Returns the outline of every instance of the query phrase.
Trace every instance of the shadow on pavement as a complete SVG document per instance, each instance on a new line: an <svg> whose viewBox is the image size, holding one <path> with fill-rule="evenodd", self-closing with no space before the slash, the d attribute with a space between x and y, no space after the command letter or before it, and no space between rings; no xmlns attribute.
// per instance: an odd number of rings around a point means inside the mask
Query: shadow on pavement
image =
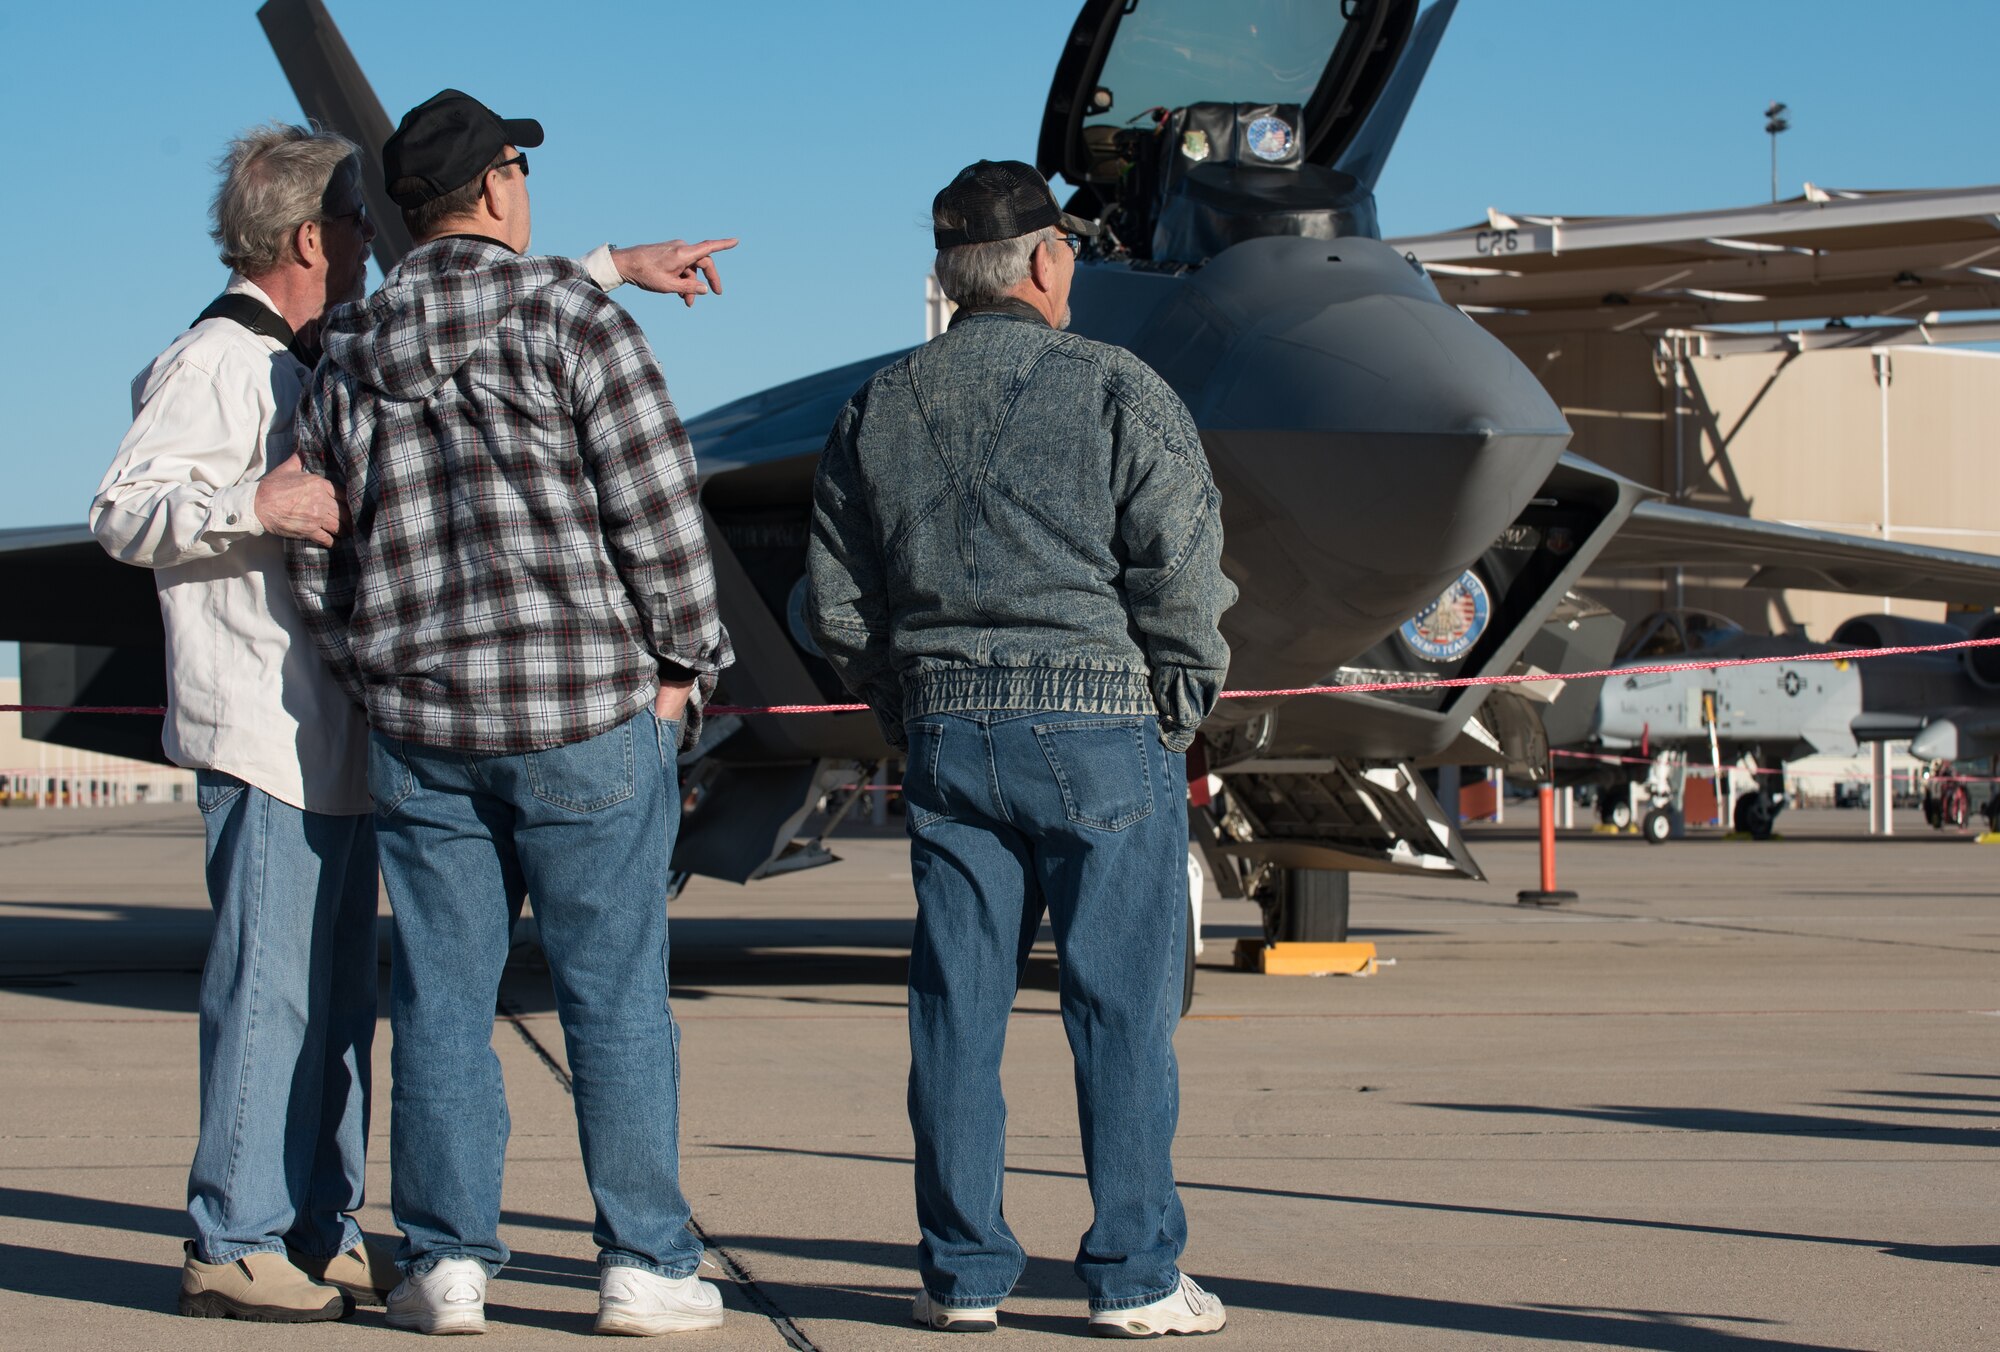
<svg viewBox="0 0 2000 1352"><path fill-rule="evenodd" d="M2000 1264L2000 1245L1914 1245L1879 1239L1821 1235L1743 1227L1458 1203L1436 1202L1184 1180L1177 1182L1180 1190L1327 1202L1392 1209L1605 1226L1872 1249L1891 1256L1941 1262ZM714 1142L705 1144L711 1149L849 1160L911 1168L914 1162L907 1156ZM1083 1171L1008 1165L1007 1174L1084 1180ZM578 1223L525 1215L519 1223L556 1227Z"/></svg>
<svg viewBox="0 0 2000 1352"><path fill-rule="evenodd" d="M1738 1346L1816 1352L1823 1346L1692 1327L1687 1321L1758 1324L1770 1321L1711 1313L1493 1305L1194 1274L1236 1309L1605 1346L1671 1350ZM760 1254L877 1268L891 1274L878 1284L773 1282L758 1276L753 1258L747 1269L765 1296L794 1319L899 1325L907 1319L914 1258L909 1244L786 1236L717 1234L713 1241L739 1257ZM174 1266L0 1243L0 1290L164 1314L172 1310ZM1932 1261L1991 1265L2000 1262L2000 1246L1927 1246L1678 1223L1183 1182L1183 1188L1292 1196L1355 1204L1650 1228L1876 1248L1888 1255ZM179 1236L185 1219L177 1209L0 1187L0 1215L166 1236ZM542 1329L584 1331L588 1318L574 1311L545 1310L507 1303L505 1281L589 1291L596 1283L596 1265L588 1259L517 1251L488 1305L495 1322ZM1063 1259L1030 1258L1017 1291L1025 1297L1082 1300L1081 1288ZM1083 1337L1081 1317L1007 1315L1008 1326ZM502 1219L507 1225L587 1233L588 1220L509 1211ZM725 1148L908 1165L904 1157L733 1145ZM1080 1178L1078 1171L1014 1168L1011 1173ZM358 1322L379 1324L379 1311L362 1311ZM738 1296L731 1308L751 1318Z"/></svg>
<svg viewBox="0 0 2000 1352"><path fill-rule="evenodd" d="M1190 1273L1233 1309L1339 1320L1346 1324L1385 1324L1533 1340L1679 1352L1744 1347L1786 1352L1842 1352L1832 1346L1752 1336L1738 1329L1723 1331L1691 1326L1697 1320L1756 1326L1769 1321L1728 1315L1646 1311L1605 1311L1473 1303L1240 1278L1207 1277ZM794 1320L900 1325L906 1321L916 1280L908 1246L756 1235L715 1236L731 1253L774 1254L789 1258L891 1268L895 1274L882 1284L814 1284L774 1282L754 1277L763 1294ZM1031 1256L1016 1291L1023 1296L1075 1300L1077 1313L1067 1316L1002 1313L1003 1326L1077 1337L1086 1337L1083 1288L1065 1260Z"/></svg>
<svg viewBox="0 0 2000 1352"><path fill-rule="evenodd" d="M188 1217L181 1209L20 1188L0 1187L0 1216L169 1237L177 1241L188 1235Z"/></svg>
<svg viewBox="0 0 2000 1352"><path fill-rule="evenodd" d="M177 1297L178 1261L158 1264L36 1247L0 1243L0 1288L29 1295L160 1314L173 1314Z"/></svg>
<svg viewBox="0 0 2000 1352"><path fill-rule="evenodd" d="M1543 1116L1600 1121L1628 1126L1710 1132L1786 1136L1849 1135L1860 1139L1960 1146L2000 1146L2000 1128L1911 1125L1878 1122L1853 1118L1698 1107L1603 1105L1591 1108L1562 1108L1507 1104L1434 1102L1412 1105L1457 1111L1530 1117Z"/></svg>

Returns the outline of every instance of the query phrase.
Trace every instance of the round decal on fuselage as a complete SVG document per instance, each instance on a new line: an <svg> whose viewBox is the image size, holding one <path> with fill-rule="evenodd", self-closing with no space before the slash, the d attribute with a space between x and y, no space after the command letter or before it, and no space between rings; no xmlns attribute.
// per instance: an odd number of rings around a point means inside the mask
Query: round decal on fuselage
<svg viewBox="0 0 2000 1352"><path fill-rule="evenodd" d="M1399 634L1403 642L1416 656L1431 662L1451 662L1463 657L1481 637L1490 619L1491 601L1485 584L1469 569L1449 586L1437 599L1400 627Z"/></svg>
<svg viewBox="0 0 2000 1352"><path fill-rule="evenodd" d="M1268 161L1284 160L1291 153L1294 133L1289 124L1277 117L1265 116L1252 121L1247 130L1249 150L1259 158Z"/></svg>

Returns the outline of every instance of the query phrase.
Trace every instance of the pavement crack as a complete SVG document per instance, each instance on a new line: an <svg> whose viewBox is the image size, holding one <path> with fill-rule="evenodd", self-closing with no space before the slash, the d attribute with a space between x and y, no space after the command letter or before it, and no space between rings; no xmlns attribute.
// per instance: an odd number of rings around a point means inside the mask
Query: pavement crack
<svg viewBox="0 0 2000 1352"><path fill-rule="evenodd" d="M688 1225L716 1260L754 1311L770 1321L787 1346L797 1352L824 1352L761 1286L740 1258L717 1241L691 1215ZM574 1097L574 1079L527 1025L520 1007L504 995L497 1000L497 1014L508 1024L548 1071L566 1095Z"/></svg>

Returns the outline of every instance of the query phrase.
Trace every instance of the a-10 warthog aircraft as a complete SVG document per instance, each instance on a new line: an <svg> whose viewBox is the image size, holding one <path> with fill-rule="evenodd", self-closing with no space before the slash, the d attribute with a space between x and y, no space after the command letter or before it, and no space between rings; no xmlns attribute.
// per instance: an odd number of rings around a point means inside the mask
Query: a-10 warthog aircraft
<svg viewBox="0 0 2000 1352"><path fill-rule="evenodd" d="M1397 0L1086 0L1058 56L1035 160L1076 189L1067 209L1110 226L1078 262L1072 300L1077 333L1127 346L1167 378L1193 411L1224 500L1225 566L1242 596L1223 621L1237 690L1356 684L1378 679L1581 669L1609 658L1618 634L1571 594L1605 546L1638 521L1652 524L1624 553L1626 565L1700 558L1723 532L1742 561L1776 563L1793 557L1797 532L1765 538L1763 523L1647 503L1650 491L1571 453L1563 414L1519 359L1441 295L1421 266L1379 240L1373 188L1456 3ZM1221 790L1195 814L1195 832L1226 894L1257 898L1273 938L1344 939L1350 871L1414 871L1480 877L1456 823L1425 785L1423 765L1504 762L1545 774L1547 751L1533 705L1516 694L1456 691L1226 701L1205 730L1200 748ZM717 699L751 706L847 700L800 623L810 488L818 453L841 404L892 352L736 401L690 422L724 614L739 656ZM868 714L716 717L683 770L690 797L675 867L740 882L832 859L818 840L799 838L821 802L890 755ZM162 696L160 624L145 576L109 562L78 526L0 536L0 637L23 639L27 698L46 703L152 703ZM259 14L307 113L363 146L378 262L391 269L408 245L380 183L379 150L390 124L319 0L270 0ZM2000 595L2000 561L1820 534L1846 561L1845 586L1946 599ZM69 715L32 720L31 736L157 756L157 724ZM1021 148L968 143L963 158L1005 157Z"/></svg>
<svg viewBox="0 0 2000 1352"><path fill-rule="evenodd" d="M1727 766L1748 762L1757 786L1738 795L1729 810L1733 827L1752 838L1767 839L1785 802L1781 773L1784 764L1813 754L1852 755L1868 742L1908 741L1914 758L1941 764L2000 755L2000 648L1969 648L1953 652L1897 654L1852 661L1825 661L1831 653L1951 644L1962 640L2000 638L2000 614L1967 615L1962 626L1884 614L1860 615L1841 624L1825 644L1788 636L1753 636L1723 616L1695 609L1657 612L1634 627L1617 665L1647 668L1687 663L1695 669L1614 675L1601 682L1587 737L1555 765L1556 783L1599 785L1600 816L1614 824L1629 811L1629 784L1645 782L1651 804L1640 825L1648 839L1659 843L1672 833L1676 768L1689 759ZM1549 719L1552 731L1571 720L1564 701L1590 696L1581 686L1559 697ZM1788 659L1752 666L1697 666L1759 658ZM2000 794L1988 800L1989 818L2000 814Z"/></svg>

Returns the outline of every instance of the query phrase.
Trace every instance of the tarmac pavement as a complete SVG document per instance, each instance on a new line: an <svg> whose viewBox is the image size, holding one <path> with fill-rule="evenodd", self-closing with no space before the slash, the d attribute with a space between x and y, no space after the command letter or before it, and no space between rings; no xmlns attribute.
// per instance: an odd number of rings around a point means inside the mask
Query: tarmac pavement
<svg viewBox="0 0 2000 1352"><path fill-rule="evenodd" d="M1230 1326L1213 1345L1246 1348L1962 1349L2000 1347L2000 1170L2000 849L1931 835L1905 817L1894 840L1867 841L1861 813L1788 814L1773 844L1565 836L1560 881L1582 900L1550 913L1513 904L1535 881L1534 844L1520 831L1474 835L1491 883L1356 877L1355 927L1397 963L1369 979L1266 978L1226 970L1233 937L1256 932L1252 906L1213 901L1195 1011L1178 1033L1183 1103L1177 1162L1192 1232L1183 1267L1229 1303ZM198 815L187 804L88 811L0 810L0 1334L4 1349L409 1346L371 1310L342 1325L285 1329L174 1316L184 1180L196 1122L194 993L207 931ZM843 864L743 888L697 880L673 906L675 1009L683 1030L684 1180L732 1314L720 1332L675 1336L674 1346L868 1351L936 1344L908 1322L913 1240L902 980L912 909L903 843L879 836L837 841ZM594 1307L594 1244L546 972L510 968L495 1033L513 1113L504 1231L517 1256L489 1293L494 1346L517 1349L575 1345ZM1010 1029L1008 1213L1032 1259L987 1348L1054 1346L1083 1335L1083 1298L1068 1263L1089 1215L1047 934ZM367 1228L388 1233L386 1099L375 1119ZM377 1084L387 1084L387 1022L377 1037Z"/></svg>

